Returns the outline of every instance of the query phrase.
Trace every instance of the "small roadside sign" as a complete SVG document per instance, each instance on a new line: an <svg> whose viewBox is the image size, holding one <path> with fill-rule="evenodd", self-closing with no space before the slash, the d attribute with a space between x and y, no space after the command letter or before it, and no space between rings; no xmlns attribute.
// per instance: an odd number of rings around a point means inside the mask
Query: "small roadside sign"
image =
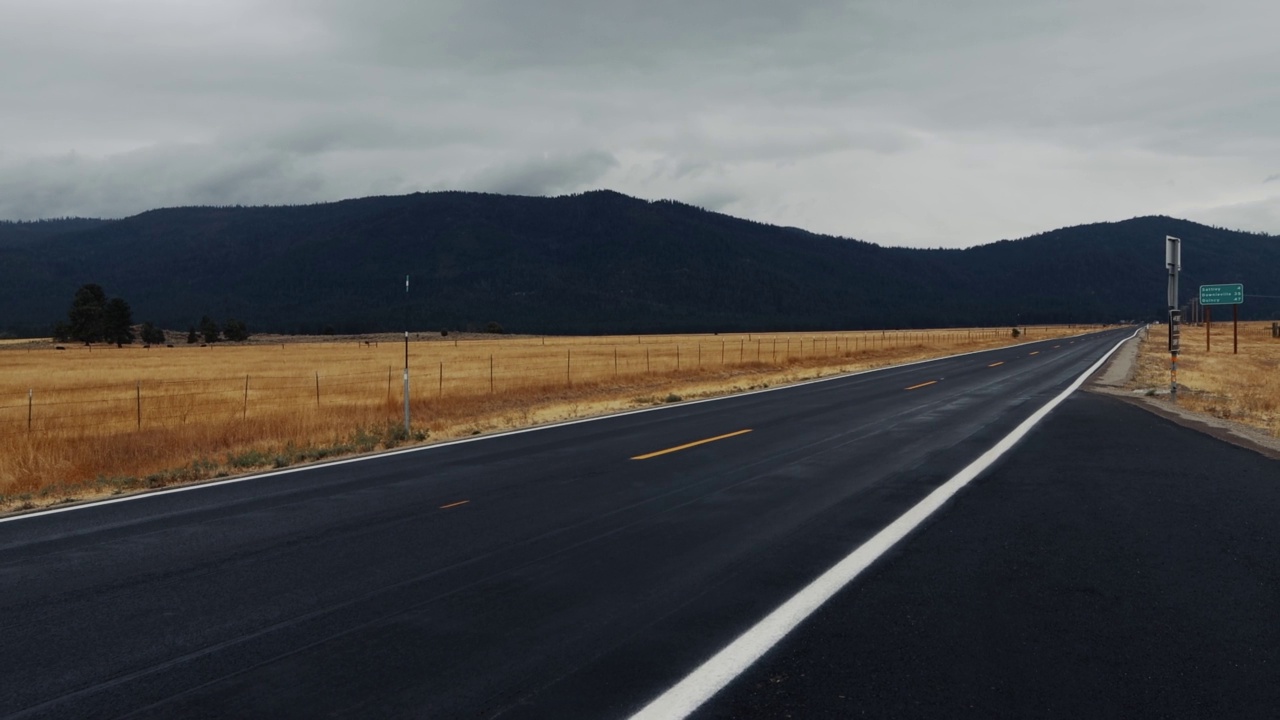
<svg viewBox="0 0 1280 720"><path fill-rule="evenodd" d="M1214 285L1202 285L1199 289L1199 301L1201 305L1231 305L1242 304L1244 299L1243 284L1216 284Z"/></svg>

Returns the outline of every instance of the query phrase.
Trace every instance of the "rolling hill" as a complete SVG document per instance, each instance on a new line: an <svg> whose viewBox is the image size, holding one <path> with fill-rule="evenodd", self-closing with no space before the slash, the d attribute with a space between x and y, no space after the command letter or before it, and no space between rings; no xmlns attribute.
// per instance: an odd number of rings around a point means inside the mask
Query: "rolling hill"
<svg viewBox="0 0 1280 720"><path fill-rule="evenodd" d="M1280 301L1254 295L1280 295L1280 237L1230 231L1160 216L1081 226L960 250L890 248L739 219L671 201L644 201L609 191L549 198L446 192L367 198L307 206L172 208L112 221L76 219L0 224L0 331L20 335L43 335L64 315L76 287L94 281L132 304L135 318L182 330L204 316L245 320L253 331L316 332L327 325L340 332L481 327L493 320L513 332L568 333L786 330L1109 321L1161 317L1164 302L1163 239L1168 233L1184 239L1184 298L1201 282L1243 282L1250 296L1241 310L1247 318L1280 314ZM404 294L404 274L412 276L411 293Z"/></svg>

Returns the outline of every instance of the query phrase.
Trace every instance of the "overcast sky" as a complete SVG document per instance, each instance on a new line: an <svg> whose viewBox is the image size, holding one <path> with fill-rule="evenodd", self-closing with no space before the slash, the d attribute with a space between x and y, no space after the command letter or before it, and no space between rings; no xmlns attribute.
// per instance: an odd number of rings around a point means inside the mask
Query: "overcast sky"
<svg viewBox="0 0 1280 720"><path fill-rule="evenodd" d="M1280 4L1273 0L1159 1L901 0L0 0L0 218L117 217L174 205L299 203L447 188L548 196L606 187L648 199L671 198L741 217L893 245L966 246L1089 222L1166 214L1229 227L1280 233Z"/></svg>

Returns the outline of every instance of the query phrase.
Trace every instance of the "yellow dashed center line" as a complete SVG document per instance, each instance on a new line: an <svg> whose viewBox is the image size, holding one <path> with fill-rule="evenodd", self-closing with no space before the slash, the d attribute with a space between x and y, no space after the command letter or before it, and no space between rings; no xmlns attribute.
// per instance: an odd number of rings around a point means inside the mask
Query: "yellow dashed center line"
<svg viewBox="0 0 1280 720"><path fill-rule="evenodd" d="M1002 361L998 361L988 365L989 368L993 368L1004 364L1004 362Z"/></svg>
<svg viewBox="0 0 1280 720"><path fill-rule="evenodd" d="M905 388L905 390L913 390L925 387L934 384L938 382L936 379L931 381L925 382L920 384Z"/></svg>
<svg viewBox="0 0 1280 720"><path fill-rule="evenodd" d="M442 506L438 509L447 509L456 507L470 503L469 500L464 500L457 502L453 503Z"/></svg>
<svg viewBox="0 0 1280 720"><path fill-rule="evenodd" d="M666 449L632 457L631 460L643 460L675 452L686 449L752 432L751 428L742 430L693 442Z"/></svg>
<svg viewBox="0 0 1280 720"><path fill-rule="evenodd" d="M1029 352L1029 356L1033 356L1039 354L1039 351L1034 351L1030 353Z"/></svg>

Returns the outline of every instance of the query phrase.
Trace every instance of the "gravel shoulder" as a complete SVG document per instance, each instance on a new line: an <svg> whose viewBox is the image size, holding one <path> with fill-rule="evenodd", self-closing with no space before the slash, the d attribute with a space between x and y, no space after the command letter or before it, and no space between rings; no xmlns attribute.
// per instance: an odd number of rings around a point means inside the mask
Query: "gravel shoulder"
<svg viewBox="0 0 1280 720"><path fill-rule="evenodd" d="M1183 426L1206 434L1237 446L1255 451L1273 459L1280 459L1280 439L1251 426L1201 413L1188 410L1171 402L1167 391L1149 395L1147 388L1133 388L1132 381L1136 367L1141 333L1132 340L1126 342L1094 376L1086 387L1089 392L1115 397Z"/></svg>

